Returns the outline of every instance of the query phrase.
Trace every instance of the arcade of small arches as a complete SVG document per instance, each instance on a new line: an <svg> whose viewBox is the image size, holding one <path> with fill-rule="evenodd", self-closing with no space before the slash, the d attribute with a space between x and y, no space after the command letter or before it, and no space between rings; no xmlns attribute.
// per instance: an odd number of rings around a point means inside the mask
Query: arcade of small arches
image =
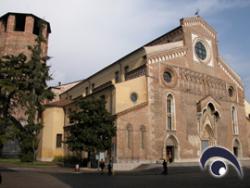
<svg viewBox="0 0 250 188"><path fill-rule="evenodd" d="M128 124L126 128L125 135L126 133L126 143L127 143L126 145L128 149L131 149L133 144L133 130L134 132L132 125L130 124ZM144 125L141 125L140 128L140 135L139 133L140 137L140 148L143 149L145 148L145 143L146 145L145 141L146 137L146 129Z"/></svg>

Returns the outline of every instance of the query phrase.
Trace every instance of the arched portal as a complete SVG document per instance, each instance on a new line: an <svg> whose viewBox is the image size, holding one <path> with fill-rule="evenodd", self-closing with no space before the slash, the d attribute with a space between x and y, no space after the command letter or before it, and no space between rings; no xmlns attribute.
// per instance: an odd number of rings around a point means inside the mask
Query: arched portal
<svg viewBox="0 0 250 188"><path fill-rule="evenodd" d="M164 151L167 160L170 162L172 162L176 160L174 159L178 159L178 155L179 145L177 140L175 136L171 135L168 137L167 138L165 142L165 153Z"/></svg>
<svg viewBox="0 0 250 188"><path fill-rule="evenodd" d="M233 144L233 152L236 157L239 157L241 153L241 149L239 140L238 139L234 139Z"/></svg>

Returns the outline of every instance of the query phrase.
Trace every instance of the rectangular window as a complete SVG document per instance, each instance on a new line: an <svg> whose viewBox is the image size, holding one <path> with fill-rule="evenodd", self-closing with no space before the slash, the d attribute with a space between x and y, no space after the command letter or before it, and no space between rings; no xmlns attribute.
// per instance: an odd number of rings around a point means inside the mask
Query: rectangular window
<svg viewBox="0 0 250 188"><path fill-rule="evenodd" d="M237 135L239 134L238 127L236 123L234 123L233 126L234 130L234 134Z"/></svg>
<svg viewBox="0 0 250 188"><path fill-rule="evenodd" d="M25 24L26 16L24 15L17 15L15 18L15 31L25 31Z"/></svg>
<svg viewBox="0 0 250 188"><path fill-rule="evenodd" d="M201 147L203 148L201 148L203 152L209 145L209 144L208 140L202 140L201 145L202 143Z"/></svg>
<svg viewBox="0 0 250 188"><path fill-rule="evenodd" d="M70 124L74 123L74 122L71 116L72 116L72 109L70 107L68 110L68 114L69 122Z"/></svg>
<svg viewBox="0 0 250 188"><path fill-rule="evenodd" d="M56 148L61 148L62 146L62 134L57 134L56 137Z"/></svg>
<svg viewBox="0 0 250 188"><path fill-rule="evenodd" d="M234 106L232 109L232 121L233 129L233 133L237 135L239 133L238 128L238 123L237 112Z"/></svg>
<svg viewBox="0 0 250 188"><path fill-rule="evenodd" d="M129 66L125 66L124 71L124 77L126 81L127 79L127 75L129 68Z"/></svg>
<svg viewBox="0 0 250 188"><path fill-rule="evenodd" d="M72 124L74 123L74 121L72 117L71 116L70 114L69 119L69 123Z"/></svg>
<svg viewBox="0 0 250 188"><path fill-rule="evenodd" d="M121 82L120 81L120 75L119 71L116 71L115 74L115 83Z"/></svg>
<svg viewBox="0 0 250 188"><path fill-rule="evenodd" d="M85 89L85 95L87 96L89 93L89 88L87 86Z"/></svg>
<svg viewBox="0 0 250 188"><path fill-rule="evenodd" d="M33 33L33 34L38 35L40 34L40 28L38 19L34 19Z"/></svg>
<svg viewBox="0 0 250 188"><path fill-rule="evenodd" d="M169 98L167 101L167 112L170 113L171 113L171 100Z"/></svg>
<svg viewBox="0 0 250 188"><path fill-rule="evenodd" d="M172 130L172 116L170 115L168 115L167 119L168 117L167 122L168 120L167 124L168 122L168 130Z"/></svg>
<svg viewBox="0 0 250 188"><path fill-rule="evenodd" d="M105 100L106 96L105 98L105 95L101 95L100 98L100 99Z"/></svg>
<svg viewBox="0 0 250 188"><path fill-rule="evenodd" d="M5 33L7 30L7 28L8 16L6 16L2 18L2 22L4 29Z"/></svg>
<svg viewBox="0 0 250 188"><path fill-rule="evenodd" d="M125 66L124 70L125 74L128 73L129 67L130 66Z"/></svg>
<svg viewBox="0 0 250 188"><path fill-rule="evenodd" d="M95 84L93 82L92 85L92 91L95 87Z"/></svg>

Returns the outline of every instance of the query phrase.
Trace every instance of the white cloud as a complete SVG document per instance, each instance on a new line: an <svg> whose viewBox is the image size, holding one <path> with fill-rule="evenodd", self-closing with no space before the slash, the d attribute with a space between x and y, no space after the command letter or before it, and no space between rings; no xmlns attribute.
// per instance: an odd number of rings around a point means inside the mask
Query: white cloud
<svg viewBox="0 0 250 188"><path fill-rule="evenodd" d="M147 0L93 0L89 1L85 0L39 0L1 0L0 3L1 8L0 15L10 11L17 12L29 12L45 19L50 22L52 30L49 43L49 55L53 57L50 61L52 71L55 79L54 84L59 81L66 82L81 79L88 76L156 37L168 31L174 27L178 26L180 17L193 16L198 7L202 16L210 16L223 10L239 7L249 6L250 2L241 0L237 1L215 0L203 1L205 0L191 0L173 1L157 0L153 1Z"/></svg>

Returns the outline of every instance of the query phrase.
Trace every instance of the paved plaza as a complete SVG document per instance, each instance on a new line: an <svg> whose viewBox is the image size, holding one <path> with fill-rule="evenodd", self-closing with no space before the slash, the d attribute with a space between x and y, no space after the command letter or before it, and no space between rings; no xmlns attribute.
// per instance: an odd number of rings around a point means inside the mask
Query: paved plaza
<svg viewBox="0 0 250 188"><path fill-rule="evenodd" d="M134 188L169 187L192 188L196 187L209 188L219 187L221 188L225 187L228 188L232 187L243 188L250 188L250 168L244 168L244 177L241 181L233 168L229 169L227 176L221 179L217 179L210 176L208 172L201 171L201 170L198 166L188 167L169 167L169 174L166 176L161 174L161 166L149 169L129 172L116 172L113 177L106 174L102 175L95 171L87 171L76 173L71 169L57 168L40 169L24 168L11 168L1 167L1 171L3 179L2 185L0 187L4 188L53 188L57 187L64 188L69 188L71 187L78 188L106 187L111 188L116 187L127 188L136 187Z"/></svg>

